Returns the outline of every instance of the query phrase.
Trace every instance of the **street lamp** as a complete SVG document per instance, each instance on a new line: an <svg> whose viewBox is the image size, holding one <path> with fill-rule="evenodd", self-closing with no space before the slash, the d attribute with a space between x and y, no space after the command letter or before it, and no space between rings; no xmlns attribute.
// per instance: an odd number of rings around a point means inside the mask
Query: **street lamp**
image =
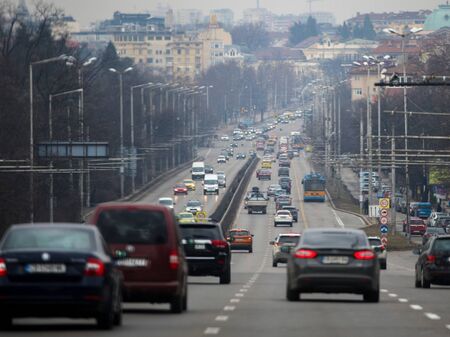
<svg viewBox="0 0 450 337"><path fill-rule="evenodd" d="M30 129L29 150L30 172L29 190L30 198L30 222L33 223L34 221L34 200L33 196L34 192L34 178L33 174L34 158L34 120L33 97L33 66L38 65L61 61L65 61L70 57L62 53L62 55L29 63L29 85L30 113Z"/></svg>
<svg viewBox="0 0 450 337"><path fill-rule="evenodd" d="M404 116L404 131L405 137L404 141L405 147L405 168L406 200L406 206L407 210L406 215L406 223L409 224L409 176L408 153L408 126L407 103L407 90L406 85L403 86ZM401 51L403 60L402 64L403 72L403 82L406 83L406 68L407 56L405 52L405 39L414 34L421 32L423 28L416 27L412 27L409 31L401 33L392 28L388 28L384 29L385 32L396 35L401 37ZM392 192L395 197L395 191L392 191ZM410 233L408 233L408 237L410 238ZM397 224L393 224L394 227Z"/></svg>
<svg viewBox="0 0 450 337"><path fill-rule="evenodd" d="M124 70L120 71L114 68L109 68L109 71L114 73L119 76L120 104L120 157L121 161L120 174L120 180L121 198L125 197L124 196L124 145L123 140L124 142L123 135L123 98L123 75L128 72L133 70L133 67L129 67Z"/></svg>

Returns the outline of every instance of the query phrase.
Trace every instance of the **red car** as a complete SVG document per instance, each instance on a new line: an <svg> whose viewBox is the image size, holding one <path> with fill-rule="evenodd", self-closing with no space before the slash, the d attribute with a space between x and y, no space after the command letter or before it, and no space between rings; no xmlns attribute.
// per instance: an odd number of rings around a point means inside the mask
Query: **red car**
<svg viewBox="0 0 450 337"><path fill-rule="evenodd" d="M406 219L403 223L403 231L407 233L420 235L424 235L426 231L427 227L424 220L420 218L416 217L411 217L409 220L409 224L406 223Z"/></svg>
<svg viewBox="0 0 450 337"><path fill-rule="evenodd" d="M154 303L169 303L171 312L180 313L187 309L187 285L188 267L176 218L172 210L164 206L123 202L125 203L105 203L97 206L88 223L97 226L104 238L109 249L117 259L117 265L124 275L123 293L123 302Z"/></svg>
<svg viewBox="0 0 450 337"><path fill-rule="evenodd" d="M173 189L174 195L180 194L184 194L187 195L188 193L188 188L183 184L176 184Z"/></svg>
<svg viewBox="0 0 450 337"><path fill-rule="evenodd" d="M257 172L257 176L258 180L271 180L271 170L267 169L261 169Z"/></svg>

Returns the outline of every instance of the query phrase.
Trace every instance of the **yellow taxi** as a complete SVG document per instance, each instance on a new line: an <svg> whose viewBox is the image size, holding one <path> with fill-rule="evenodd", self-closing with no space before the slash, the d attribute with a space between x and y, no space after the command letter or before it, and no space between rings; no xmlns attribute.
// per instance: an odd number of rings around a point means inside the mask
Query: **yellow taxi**
<svg viewBox="0 0 450 337"><path fill-rule="evenodd" d="M307 146L306 144L305 151L306 152L312 152L313 150L313 146L308 144Z"/></svg>
<svg viewBox="0 0 450 337"><path fill-rule="evenodd" d="M186 188L191 191L195 191L196 190L196 186L195 181L194 181L191 179L184 179L183 182Z"/></svg>
<svg viewBox="0 0 450 337"><path fill-rule="evenodd" d="M270 160L263 160L261 166L261 168L265 169L269 169L272 168L272 161Z"/></svg>
<svg viewBox="0 0 450 337"><path fill-rule="evenodd" d="M190 223L194 223L196 222L196 218L194 216L191 212L181 212L177 214L177 218L179 223L182 224Z"/></svg>

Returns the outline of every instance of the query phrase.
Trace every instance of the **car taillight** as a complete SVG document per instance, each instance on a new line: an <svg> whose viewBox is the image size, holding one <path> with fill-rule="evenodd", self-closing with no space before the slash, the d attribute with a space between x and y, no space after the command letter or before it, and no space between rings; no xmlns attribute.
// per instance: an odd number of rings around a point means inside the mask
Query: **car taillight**
<svg viewBox="0 0 450 337"><path fill-rule="evenodd" d="M219 248L226 248L228 244L226 241L220 240L212 240L212 246Z"/></svg>
<svg viewBox="0 0 450 337"><path fill-rule="evenodd" d="M169 268L173 270L177 270L179 266L180 262L178 254L179 253L175 250L174 250L170 252L169 257Z"/></svg>
<svg viewBox="0 0 450 337"><path fill-rule="evenodd" d="M354 253L354 258L357 260L370 260L375 259L376 255L373 251L369 250L362 250Z"/></svg>
<svg viewBox="0 0 450 337"><path fill-rule="evenodd" d="M295 256L296 258L305 259L312 259L316 257L318 255L316 251L308 249L300 249L295 252Z"/></svg>
<svg viewBox="0 0 450 337"><path fill-rule="evenodd" d="M4 259L0 258L0 277L5 277L7 274L6 261Z"/></svg>
<svg viewBox="0 0 450 337"><path fill-rule="evenodd" d="M99 276L104 276L105 272L105 266L103 262L99 259L95 258L88 258L86 263L85 270L84 274L87 276L96 276L101 277Z"/></svg>
<svg viewBox="0 0 450 337"><path fill-rule="evenodd" d="M382 252L387 248L383 245L381 246L380 247L381 252Z"/></svg>
<svg viewBox="0 0 450 337"><path fill-rule="evenodd" d="M426 259L427 261L425 262L430 263L435 263L436 261L436 256L432 255L427 255Z"/></svg>

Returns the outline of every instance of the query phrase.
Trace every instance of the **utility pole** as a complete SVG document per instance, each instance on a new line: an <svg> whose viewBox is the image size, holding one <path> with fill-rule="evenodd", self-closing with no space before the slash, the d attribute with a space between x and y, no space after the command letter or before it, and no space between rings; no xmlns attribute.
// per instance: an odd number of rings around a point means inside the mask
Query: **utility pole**
<svg viewBox="0 0 450 337"><path fill-rule="evenodd" d="M395 123L393 123L392 126L391 152L391 162L392 160L391 169L391 184L392 188L391 195L391 217L392 233L395 234L396 230L396 213L395 200L396 182L395 151Z"/></svg>

